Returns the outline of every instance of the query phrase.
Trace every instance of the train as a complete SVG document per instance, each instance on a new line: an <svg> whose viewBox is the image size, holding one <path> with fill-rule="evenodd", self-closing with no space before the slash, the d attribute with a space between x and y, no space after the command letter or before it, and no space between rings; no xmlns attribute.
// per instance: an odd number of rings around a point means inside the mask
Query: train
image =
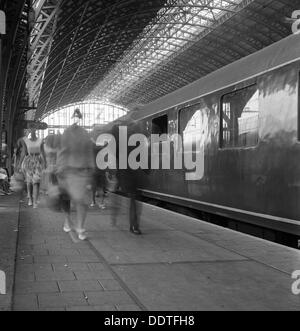
<svg viewBox="0 0 300 331"><path fill-rule="evenodd" d="M300 105L300 34L292 35L261 50L224 67L176 91L138 108L130 116L138 125L138 131L148 137L155 133L163 134L171 141L175 135L182 135L184 154L191 153L192 158L200 157L201 170L194 180L192 172L187 180L188 169L176 169L139 171L139 189L143 197L153 199L218 216L228 220L234 230L240 225L254 234L259 228L267 239L276 241L276 234L283 233L300 239L300 121L299 117ZM117 125L127 125L128 115L116 121ZM190 144L195 144L201 147L195 150Z"/></svg>

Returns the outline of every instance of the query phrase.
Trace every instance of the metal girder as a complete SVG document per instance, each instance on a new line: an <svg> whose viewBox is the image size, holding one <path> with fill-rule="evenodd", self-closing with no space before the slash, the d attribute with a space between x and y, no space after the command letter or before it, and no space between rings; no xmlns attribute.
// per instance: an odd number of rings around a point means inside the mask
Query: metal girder
<svg viewBox="0 0 300 331"><path fill-rule="evenodd" d="M35 12L37 18L38 17L39 17L41 11L43 7L47 0L33 0L32 5L33 8Z"/></svg>
<svg viewBox="0 0 300 331"><path fill-rule="evenodd" d="M112 0L108 2L95 0L76 0L64 0L48 58L46 73L35 76L37 89L44 82L39 100L37 117L73 102L96 97L129 107L135 103L145 103L185 85L223 66L252 53L289 34L289 30L281 19L290 13L277 12L279 8L294 8L294 0L273 0L267 4L261 0L154 0L150 2L131 0ZM36 62L36 71L44 67L44 61ZM44 53L43 47L48 47L44 43L39 52Z"/></svg>
<svg viewBox="0 0 300 331"><path fill-rule="evenodd" d="M53 36L56 27L59 10L62 0L36 0L33 4L33 8L35 12L35 20L31 34L30 43L30 51L31 57L28 66L28 72L29 78L28 82L29 102L32 105L36 105L40 94L50 52L53 40Z"/></svg>

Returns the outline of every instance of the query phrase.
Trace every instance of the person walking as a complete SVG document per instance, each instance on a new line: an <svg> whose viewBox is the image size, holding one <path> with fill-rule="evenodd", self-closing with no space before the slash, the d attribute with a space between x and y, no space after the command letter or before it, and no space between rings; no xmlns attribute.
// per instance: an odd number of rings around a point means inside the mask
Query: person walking
<svg viewBox="0 0 300 331"><path fill-rule="evenodd" d="M99 194L101 201L98 205L99 208L103 210L106 209L106 201L107 195L108 193L106 189L105 172L104 170L101 170L97 167L96 160L98 154L101 149L101 147L97 146L96 142L92 136L91 140L93 145L95 166L92 183L92 202L90 206L93 208L97 205L96 199Z"/></svg>
<svg viewBox="0 0 300 331"><path fill-rule="evenodd" d="M57 156L57 177L59 186L63 197L64 205L64 210L67 215L66 221L64 227L64 232L70 232L74 229L80 241L88 238L84 227L87 215L89 199L89 189L91 186L92 178L95 166L93 144L87 131L79 126L79 124L83 117L79 109L76 109L73 114L74 124L65 131L61 138L60 147ZM76 223L72 224L70 216L70 201L72 201L76 210Z"/></svg>
<svg viewBox="0 0 300 331"><path fill-rule="evenodd" d="M115 175L117 179L119 184L129 199L129 227L130 232L136 235L140 235L143 233L140 229L140 221L141 207L138 201L139 195L139 170L135 170L131 169L128 163L127 169L119 170L115 171ZM137 127L134 121L130 119L127 125L129 137L132 134L137 133ZM112 129L112 135L114 136L118 147L119 145L119 126L115 125ZM120 155L125 152L117 147L117 155L116 153L117 160L117 164L120 157L125 155ZM116 224L116 213L112 213L112 224ZM128 148L128 153L130 154L132 148Z"/></svg>
<svg viewBox="0 0 300 331"><path fill-rule="evenodd" d="M21 161L23 173L25 174L25 180L27 185L28 199L28 205L33 207L34 209L38 208L38 204L40 191L40 186L42 175L43 170L45 167L45 160L43 148L43 140L37 137L35 129L32 129L30 135L20 140L22 147L22 154Z"/></svg>

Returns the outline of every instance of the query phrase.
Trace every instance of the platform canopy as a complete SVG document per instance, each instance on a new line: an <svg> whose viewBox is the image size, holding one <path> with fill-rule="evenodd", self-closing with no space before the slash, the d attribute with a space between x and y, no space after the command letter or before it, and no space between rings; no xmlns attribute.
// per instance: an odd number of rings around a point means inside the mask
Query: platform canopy
<svg viewBox="0 0 300 331"><path fill-rule="evenodd" d="M36 23L31 38L31 56L29 64L30 78L27 85L30 103L37 105L36 118L40 118L54 110L83 100L96 99L121 105L130 109L149 102L192 82L223 66L259 50L291 34L292 13L300 7L300 0L153 0L149 1L133 0L35 0Z"/></svg>

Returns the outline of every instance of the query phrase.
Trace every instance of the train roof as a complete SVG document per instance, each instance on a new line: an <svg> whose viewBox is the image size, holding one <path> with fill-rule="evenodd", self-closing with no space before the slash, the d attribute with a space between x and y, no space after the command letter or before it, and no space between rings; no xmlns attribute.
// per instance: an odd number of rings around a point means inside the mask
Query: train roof
<svg viewBox="0 0 300 331"><path fill-rule="evenodd" d="M282 66L300 60L300 34L294 34L255 53L239 60L220 69L178 90L140 108L134 113L134 119L141 119L174 107L186 102L191 101L200 97L236 84Z"/></svg>

